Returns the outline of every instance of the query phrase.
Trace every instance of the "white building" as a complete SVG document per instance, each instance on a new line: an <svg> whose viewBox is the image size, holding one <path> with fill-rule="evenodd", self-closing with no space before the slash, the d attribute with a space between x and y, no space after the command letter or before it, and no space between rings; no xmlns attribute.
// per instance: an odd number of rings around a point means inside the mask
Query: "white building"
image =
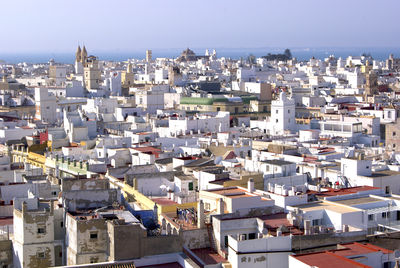
<svg viewBox="0 0 400 268"><path fill-rule="evenodd" d="M271 106L271 132L275 135L279 135L283 134L287 131L292 132L296 130L295 111L295 101L292 99L288 99L285 92L281 92L278 100L272 101Z"/></svg>
<svg viewBox="0 0 400 268"><path fill-rule="evenodd" d="M55 123L57 119L56 109L57 105L56 102L56 98L54 95L50 95L47 88L35 88L35 95L36 109L35 118L44 122L49 123Z"/></svg>

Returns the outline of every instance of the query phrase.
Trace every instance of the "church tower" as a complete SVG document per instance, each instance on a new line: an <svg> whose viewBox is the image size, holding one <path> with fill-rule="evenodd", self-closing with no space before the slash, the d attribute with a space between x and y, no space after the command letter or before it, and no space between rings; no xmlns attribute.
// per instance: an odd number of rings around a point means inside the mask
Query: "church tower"
<svg viewBox="0 0 400 268"><path fill-rule="evenodd" d="M78 46L76 53L75 66L75 74L79 75L82 74L83 74L83 64L82 51L79 45ZM84 49L86 50L85 47Z"/></svg>
<svg viewBox="0 0 400 268"><path fill-rule="evenodd" d="M83 74L83 68L85 67L87 56L87 51L84 45L82 49L81 50L79 44L76 52L75 67L75 74Z"/></svg>
<svg viewBox="0 0 400 268"><path fill-rule="evenodd" d="M271 106L271 121L272 131L271 131L273 135L282 135L288 132L296 132L295 111L295 101L292 99L288 99L285 92L281 92L278 100L272 101Z"/></svg>

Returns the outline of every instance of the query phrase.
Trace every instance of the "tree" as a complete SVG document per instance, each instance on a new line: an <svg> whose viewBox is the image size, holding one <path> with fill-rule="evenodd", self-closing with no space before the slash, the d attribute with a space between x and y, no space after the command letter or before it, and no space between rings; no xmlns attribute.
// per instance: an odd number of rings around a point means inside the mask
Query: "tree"
<svg viewBox="0 0 400 268"><path fill-rule="evenodd" d="M292 55L290 49L286 48L288 49L285 49L284 54L287 58L288 59L292 59Z"/></svg>

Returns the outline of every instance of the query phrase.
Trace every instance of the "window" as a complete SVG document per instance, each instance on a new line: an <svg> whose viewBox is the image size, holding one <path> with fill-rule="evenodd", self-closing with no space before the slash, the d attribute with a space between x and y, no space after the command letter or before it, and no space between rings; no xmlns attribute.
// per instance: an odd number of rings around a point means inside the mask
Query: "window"
<svg viewBox="0 0 400 268"><path fill-rule="evenodd" d="M235 114L239 113L239 108L237 107L235 107Z"/></svg>
<svg viewBox="0 0 400 268"><path fill-rule="evenodd" d="M45 253L43 252L37 252L36 256L37 254L37 258L42 259L46 258L45 257Z"/></svg>
<svg viewBox="0 0 400 268"><path fill-rule="evenodd" d="M290 114L290 109L288 109L288 114Z"/></svg>
<svg viewBox="0 0 400 268"><path fill-rule="evenodd" d="M390 186L386 186L385 189L385 193L388 194L390 193Z"/></svg>
<svg viewBox="0 0 400 268"><path fill-rule="evenodd" d="M191 191L193 190L193 182L189 182L188 187L190 192Z"/></svg>
<svg viewBox="0 0 400 268"><path fill-rule="evenodd" d="M390 218L390 212L382 212L382 218Z"/></svg>
<svg viewBox="0 0 400 268"><path fill-rule="evenodd" d="M225 236L224 239L224 243L225 247L228 247L228 236Z"/></svg>
<svg viewBox="0 0 400 268"><path fill-rule="evenodd" d="M91 257L90 259L90 263L97 263L98 261L98 257Z"/></svg>
<svg viewBox="0 0 400 268"><path fill-rule="evenodd" d="M319 224L319 219L315 219L313 220L312 221L312 225L314 226L318 226Z"/></svg>
<svg viewBox="0 0 400 268"><path fill-rule="evenodd" d="M375 215L371 214L369 215L368 216L368 221L373 221L374 220L374 216Z"/></svg>
<svg viewBox="0 0 400 268"><path fill-rule="evenodd" d="M98 237L98 233L96 232L90 232L90 239L97 239Z"/></svg>
<svg viewBox="0 0 400 268"><path fill-rule="evenodd" d="M37 232L39 234L45 234L45 227L38 227Z"/></svg>
<svg viewBox="0 0 400 268"><path fill-rule="evenodd" d="M396 132L394 131L393 130L392 136L396 136Z"/></svg>
<svg viewBox="0 0 400 268"><path fill-rule="evenodd" d="M343 125L343 132L351 132L351 126L349 125Z"/></svg>
<svg viewBox="0 0 400 268"><path fill-rule="evenodd" d="M57 194L56 190L55 192L54 190L52 193L53 196L56 196Z"/></svg>
<svg viewBox="0 0 400 268"><path fill-rule="evenodd" d="M276 119L276 123L278 123L278 119Z"/></svg>
<svg viewBox="0 0 400 268"><path fill-rule="evenodd" d="M276 110L276 114L280 113L279 112L279 110Z"/></svg>
<svg viewBox="0 0 400 268"><path fill-rule="evenodd" d="M63 222L62 220L60 223L60 227L63 228L64 227Z"/></svg>
<svg viewBox="0 0 400 268"><path fill-rule="evenodd" d="M219 108L218 106L216 110L217 110L217 112L221 110L220 106Z"/></svg>
<svg viewBox="0 0 400 268"><path fill-rule="evenodd" d="M396 146L396 144L393 144L392 147L395 148Z"/></svg>
<svg viewBox="0 0 400 268"><path fill-rule="evenodd" d="M256 237L256 233L249 233L248 238L249 236L249 240L257 238Z"/></svg>

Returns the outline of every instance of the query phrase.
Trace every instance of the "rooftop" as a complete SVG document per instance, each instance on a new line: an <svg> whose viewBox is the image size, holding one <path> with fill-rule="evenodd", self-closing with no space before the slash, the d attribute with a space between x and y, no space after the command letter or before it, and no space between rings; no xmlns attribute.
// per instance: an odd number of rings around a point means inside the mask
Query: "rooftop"
<svg viewBox="0 0 400 268"><path fill-rule="evenodd" d="M378 177L385 177L397 175L400 175L400 172L391 170L387 169L389 170L385 170L374 172L372 172L371 176L363 176L366 177L373 177L371 178Z"/></svg>
<svg viewBox="0 0 400 268"><path fill-rule="evenodd" d="M321 202L317 202L300 205L294 206L292 207L298 208L304 211L304 212L308 212L313 211L325 209L340 213L347 213L352 212L359 211L359 209L350 207L342 206L342 205L324 201Z"/></svg>
<svg viewBox="0 0 400 268"><path fill-rule="evenodd" d="M335 200L334 202L341 204L352 206L351 205L365 204L369 203L373 203L378 202L383 200L371 197L361 197L359 198L354 198L342 200Z"/></svg>
<svg viewBox="0 0 400 268"><path fill-rule="evenodd" d="M198 257L207 265L211 265L221 263L227 262L227 261L213 250L214 249L208 248L202 248L198 249L192 249L191 251Z"/></svg>
<svg viewBox="0 0 400 268"><path fill-rule="evenodd" d="M333 253L328 251L326 252L313 253L294 255L293 257L302 262L310 266L315 267L345 268L364 267L366 268L371 266L364 265L352 260L346 258L342 256Z"/></svg>
<svg viewBox="0 0 400 268"><path fill-rule="evenodd" d="M151 200L160 205L170 206L171 205L177 205L179 204L170 199L165 197L159 197L157 198L152 198Z"/></svg>
<svg viewBox="0 0 400 268"><path fill-rule="evenodd" d="M364 255L381 251L385 254L389 254L394 252L371 244L365 243L365 244L354 242L355 243L344 244L338 245L338 249L322 252L318 252L302 254L294 255L292 256L296 259L311 266L322 267L327 267L327 263L329 263L329 267L337 267L341 268L352 267L371 267L366 265L362 264L348 258L348 257Z"/></svg>
<svg viewBox="0 0 400 268"><path fill-rule="evenodd" d="M329 188L323 188L328 190L319 193L314 191L309 191L309 193L315 194L320 197L325 197L336 196L352 194L360 192L375 190L380 189L379 187L365 186L356 186L358 187L343 188L339 189Z"/></svg>
<svg viewBox="0 0 400 268"><path fill-rule="evenodd" d="M294 164L294 163L288 161L275 159L273 160L267 160L261 161L268 164L280 166Z"/></svg>

